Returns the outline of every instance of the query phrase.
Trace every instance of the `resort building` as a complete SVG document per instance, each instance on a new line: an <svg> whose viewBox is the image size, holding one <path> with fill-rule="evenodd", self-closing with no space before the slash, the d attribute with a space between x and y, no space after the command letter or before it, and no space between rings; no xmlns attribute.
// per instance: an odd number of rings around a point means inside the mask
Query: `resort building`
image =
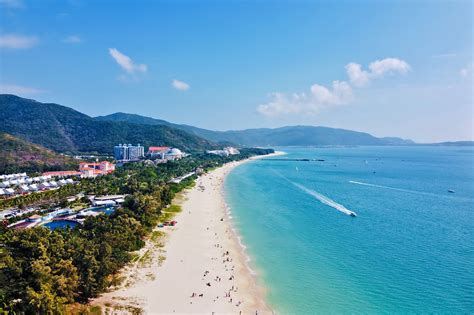
<svg viewBox="0 0 474 315"><path fill-rule="evenodd" d="M45 182L41 183L39 187L40 187L40 189L44 190L52 188L51 187L51 186L48 182Z"/></svg>
<svg viewBox="0 0 474 315"><path fill-rule="evenodd" d="M7 181L0 182L0 187L2 188L6 188L10 186L10 184L11 186L10 181L7 180Z"/></svg>
<svg viewBox="0 0 474 315"><path fill-rule="evenodd" d="M91 203L95 206L112 206L123 203L125 200L126 195L108 195L106 196L95 197L90 198Z"/></svg>
<svg viewBox="0 0 474 315"><path fill-rule="evenodd" d="M29 192L29 188L28 185L21 185L20 187L20 191L21 193L25 193Z"/></svg>
<svg viewBox="0 0 474 315"><path fill-rule="evenodd" d="M153 147L149 147L147 154L150 158L155 159L157 158L164 159L164 157L165 153L169 151L170 148L168 147L161 147L151 146Z"/></svg>
<svg viewBox="0 0 474 315"><path fill-rule="evenodd" d="M42 174L43 176L60 177L81 176L80 175L82 174L78 171L54 171L50 172L45 172Z"/></svg>
<svg viewBox="0 0 474 315"><path fill-rule="evenodd" d="M27 222L39 222L43 219L42 218L40 215L36 214L35 214L31 216L26 219Z"/></svg>
<svg viewBox="0 0 474 315"><path fill-rule="evenodd" d="M0 181L16 179L28 177L26 173L17 173L15 174L8 174L0 175Z"/></svg>
<svg viewBox="0 0 474 315"><path fill-rule="evenodd" d="M136 161L143 157L144 157L144 147L139 144L135 146L134 146L130 144L118 144L120 145L114 147L114 156L117 161L125 161L123 162L132 161Z"/></svg>
<svg viewBox="0 0 474 315"><path fill-rule="evenodd" d="M165 162L168 160L175 160L180 159L188 155L177 148L163 147L153 147L153 146L148 149L147 155L150 159L157 160L162 160L160 161Z"/></svg>
<svg viewBox="0 0 474 315"><path fill-rule="evenodd" d="M180 150L176 148L172 148L166 152L164 156L164 159L169 160L177 160L182 158L187 155Z"/></svg>
<svg viewBox="0 0 474 315"><path fill-rule="evenodd" d="M89 163L85 162L81 162L79 166L79 170L81 177L86 177L84 178L92 177L96 177L96 176L109 174L115 170L115 165L107 161L103 161L101 162Z"/></svg>

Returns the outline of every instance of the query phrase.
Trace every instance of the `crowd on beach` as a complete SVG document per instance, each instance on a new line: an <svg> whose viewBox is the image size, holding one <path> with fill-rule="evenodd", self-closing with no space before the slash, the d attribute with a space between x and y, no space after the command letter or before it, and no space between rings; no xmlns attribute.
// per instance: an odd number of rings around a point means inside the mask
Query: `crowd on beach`
<svg viewBox="0 0 474 315"><path fill-rule="evenodd" d="M235 265L230 266L233 260L230 256L229 250L222 253L222 264L224 264L225 271L232 273L228 277L224 277L224 281L228 281L232 282L235 278L235 276L232 272L235 270ZM223 292L223 296L216 296L213 300L214 303L218 301L221 298L227 299L228 303L235 303L235 306L238 307L242 305L243 301L235 301L231 293L235 293L238 291L238 287L236 285L232 285L229 289ZM203 274L202 279L207 287L211 287L213 285L212 282L216 282L220 283L223 279L221 276L217 275L210 280L211 276L210 277L211 272L207 269ZM204 297L204 293L199 293L193 292L189 298ZM217 243L213 246L217 248L222 248L221 243ZM218 260L218 257L211 257L211 260ZM214 233L215 238L218 239L217 233ZM224 217L219 220L224 222ZM230 232L226 229L225 233ZM189 302L192 304L192 301ZM210 228L206 228L207 230Z"/></svg>

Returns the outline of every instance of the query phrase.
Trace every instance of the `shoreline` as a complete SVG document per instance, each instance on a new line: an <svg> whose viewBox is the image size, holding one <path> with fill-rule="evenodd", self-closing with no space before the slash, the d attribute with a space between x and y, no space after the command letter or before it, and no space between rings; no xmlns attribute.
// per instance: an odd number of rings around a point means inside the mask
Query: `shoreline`
<svg viewBox="0 0 474 315"><path fill-rule="evenodd" d="M227 176L234 168L250 161L285 154L282 151L262 156L255 156L245 160L228 163L199 177L194 187L179 194L172 203L181 205L182 209L174 218L178 223L175 227L155 228L156 232L164 232L165 236L160 241L161 245L157 246L151 240L147 240L145 247L138 252L140 257L151 256L148 264L135 263L125 268L121 275L127 281L116 289L105 293L93 301L90 305L98 305L110 312L128 313L132 310L141 310L147 314L165 313L240 314L274 314L266 300L264 287L259 283L258 276L249 265L250 258L247 254L236 229L232 222L232 216L225 200L224 182Z"/></svg>

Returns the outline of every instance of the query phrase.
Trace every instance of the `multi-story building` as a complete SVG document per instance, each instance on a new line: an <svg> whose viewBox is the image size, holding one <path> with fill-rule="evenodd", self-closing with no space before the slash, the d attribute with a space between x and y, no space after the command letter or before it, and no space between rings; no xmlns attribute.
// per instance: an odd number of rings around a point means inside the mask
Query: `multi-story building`
<svg viewBox="0 0 474 315"><path fill-rule="evenodd" d="M147 153L148 156L153 159L157 158L164 159L164 155L168 152L170 148L168 147L162 147L150 146Z"/></svg>
<svg viewBox="0 0 474 315"><path fill-rule="evenodd" d="M116 160L121 161L134 161L138 160L144 156L144 147L139 144L135 146L133 146L130 144L118 144L120 145L114 147L114 155Z"/></svg>

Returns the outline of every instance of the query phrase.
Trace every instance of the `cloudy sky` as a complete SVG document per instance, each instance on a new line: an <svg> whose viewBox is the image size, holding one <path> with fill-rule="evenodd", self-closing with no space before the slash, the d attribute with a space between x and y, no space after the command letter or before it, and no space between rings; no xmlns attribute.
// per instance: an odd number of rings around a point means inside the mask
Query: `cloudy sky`
<svg viewBox="0 0 474 315"><path fill-rule="evenodd" d="M92 116L121 112L135 113L216 130L270 127L299 124L328 126L368 132L378 136L398 136L423 142L473 139L473 9L471 1L365 1L347 0L336 3L329 1L166 1L0 0L0 92L66 105Z"/></svg>

